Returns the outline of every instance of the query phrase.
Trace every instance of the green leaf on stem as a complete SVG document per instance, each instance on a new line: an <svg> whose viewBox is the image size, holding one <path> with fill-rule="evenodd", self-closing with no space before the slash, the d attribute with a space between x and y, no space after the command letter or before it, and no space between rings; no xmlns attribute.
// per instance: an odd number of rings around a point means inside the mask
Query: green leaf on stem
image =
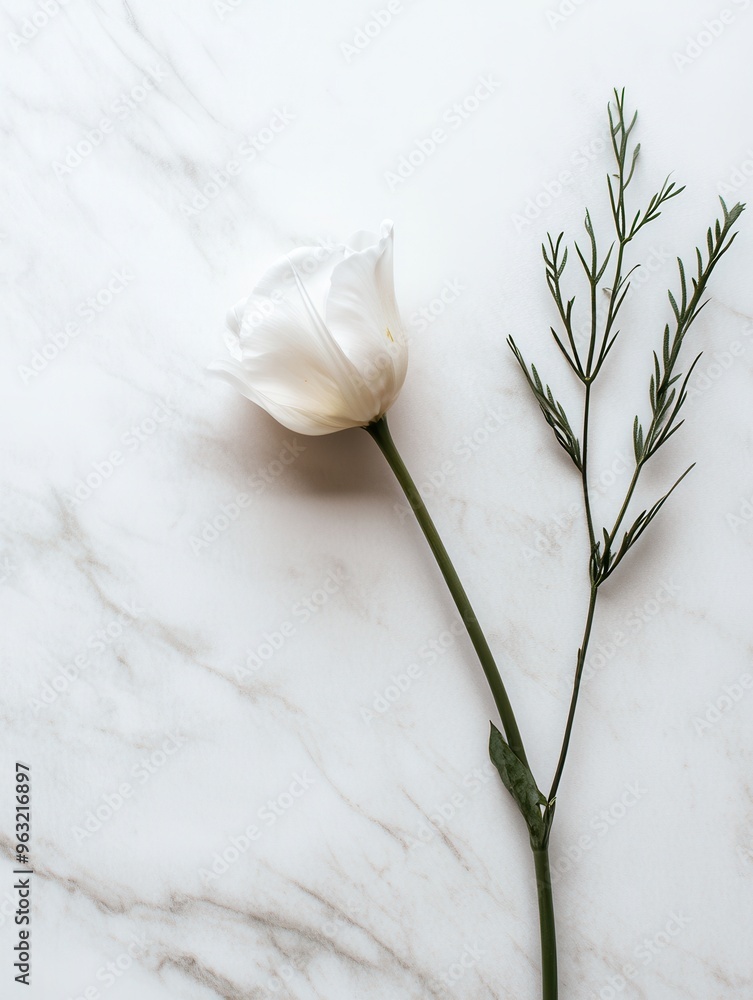
<svg viewBox="0 0 753 1000"><path fill-rule="evenodd" d="M505 786L516 802L528 826L532 844L543 847L547 838L549 825L546 821L541 807L547 805L547 800L538 788L530 769L519 759L506 742L500 731L491 723L489 750L491 760L498 771Z"/></svg>
<svg viewBox="0 0 753 1000"><path fill-rule="evenodd" d="M677 480L669 490L649 509L641 512L624 536L618 552L613 556L610 550L611 538L604 529L606 544L600 567L599 583L606 579L614 570L630 549L638 540L654 519L674 491L694 467L694 462Z"/></svg>
<svg viewBox="0 0 753 1000"><path fill-rule="evenodd" d="M677 258L680 288L678 294L667 292L674 319L674 332L666 323L662 340L661 358L654 351L654 370L650 378L649 389L652 417L639 451L636 446L636 462L643 465L683 425L678 416L686 400L689 380L700 356L696 357L686 373L680 387L675 387L682 377L676 370L686 335L706 303L703 299L709 280L718 263L731 246L736 236L731 230L745 207L739 203L729 210L724 200L720 198L723 218L707 229L706 237L708 258L705 264L702 249L696 248L697 273L691 278L693 293L689 294L685 265L681 258Z"/></svg>
<svg viewBox="0 0 753 1000"><path fill-rule="evenodd" d="M578 470L582 468L581 464L582 460L579 440L573 430L563 407L554 397L549 385L544 386L535 365L531 364L530 373L527 364L512 337L508 337L508 343L515 356L538 403L545 419L554 432L557 441L570 457Z"/></svg>

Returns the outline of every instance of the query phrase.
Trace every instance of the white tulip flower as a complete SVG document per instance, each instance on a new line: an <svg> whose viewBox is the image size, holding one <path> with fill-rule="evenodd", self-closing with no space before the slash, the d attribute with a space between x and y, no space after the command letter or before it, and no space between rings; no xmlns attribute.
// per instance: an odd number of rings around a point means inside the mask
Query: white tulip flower
<svg viewBox="0 0 753 1000"><path fill-rule="evenodd" d="M393 228L391 222L383 222L380 235L362 232L354 235L347 244L298 248L274 264L264 275L249 297L243 300L228 314L226 339L231 357L209 366L288 429L305 435L322 435L353 427L364 427L380 419L393 404L403 384L408 362L407 340L395 299L393 275Z"/></svg>

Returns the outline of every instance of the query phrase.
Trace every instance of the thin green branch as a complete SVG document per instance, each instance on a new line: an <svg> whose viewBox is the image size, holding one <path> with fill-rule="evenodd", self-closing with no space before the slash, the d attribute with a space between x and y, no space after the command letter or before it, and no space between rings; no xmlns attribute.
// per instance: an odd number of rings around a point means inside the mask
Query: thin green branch
<svg viewBox="0 0 753 1000"><path fill-rule="evenodd" d="M557 792L564 769L577 706L579 691L594 619L598 595L598 584L592 584L583 638L577 656L572 696L559 759L548 798L549 805L555 804Z"/></svg>

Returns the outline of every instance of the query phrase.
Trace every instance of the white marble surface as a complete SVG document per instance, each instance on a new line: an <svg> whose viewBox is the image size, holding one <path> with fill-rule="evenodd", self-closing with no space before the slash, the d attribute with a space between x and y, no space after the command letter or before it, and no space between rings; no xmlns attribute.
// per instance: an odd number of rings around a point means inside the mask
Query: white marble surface
<svg viewBox="0 0 753 1000"><path fill-rule="evenodd" d="M411 370L390 421L498 652L537 775L546 785L554 769L585 607L584 534L577 483L539 417L503 340L511 332L568 401L577 395L551 341L539 245L546 228L577 230L586 201L607 231L605 103L617 83L640 109L644 154L635 191L645 199L670 169L689 186L640 244L655 270L625 308L624 333L597 394L593 465L603 520L624 491L633 413L646 413L650 352L661 336L674 252L690 253L714 215L720 181L752 194L751 49L753 14L746 3L632 2L537 3L400 0L379 32L356 36L385 4L189 0L183 3L6 0L2 15L2 406L2 838L0 957L3 995L56 1000L249 1000L259 998L522 1000L537 995L538 938L528 843L513 804L487 764L485 740L494 705L429 554L375 446L358 430L318 440L295 438L204 370L219 349L223 315L273 257L302 241L322 241L395 220L397 292L412 335ZM753 579L753 228L744 217L738 244L721 269L692 340L703 349L684 428L646 476L640 498L647 502L693 459L699 465L604 598L553 837L563 999L742 1000L753 993L750 936L753 882L752 691L697 723L753 667L750 602ZM33 766L33 987L12 983L11 789L16 758ZM444 120L447 139L408 179L391 183L388 173ZM253 501L199 552L190 540L245 492ZM202 873L249 828L252 836L228 870L209 880ZM491 81L477 111L460 120L449 110L483 80ZM413 662L415 678L386 712L380 699ZM528 225L515 220L548 187L556 196ZM82 499L68 499L97 468L103 482ZM429 323L419 317L452 284L456 290Z"/></svg>

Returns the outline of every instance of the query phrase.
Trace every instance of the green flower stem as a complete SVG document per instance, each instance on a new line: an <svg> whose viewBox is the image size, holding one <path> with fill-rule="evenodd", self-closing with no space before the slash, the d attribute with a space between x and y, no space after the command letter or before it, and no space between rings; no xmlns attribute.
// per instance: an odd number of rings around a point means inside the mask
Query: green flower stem
<svg viewBox="0 0 753 1000"><path fill-rule="evenodd" d="M540 923L541 952L542 956L542 1000L557 1000L558 988L556 934L548 847L533 850L536 876Z"/></svg>
<svg viewBox="0 0 753 1000"><path fill-rule="evenodd" d="M491 651L471 604L422 498L395 445L389 430L386 416L364 427L376 442L395 475L427 540L446 582L479 659L495 701L509 746L521 761L528 764L521 736L510 701Z"/></svg>
<svg viewBox="0 0 753 1000"><path fill-rule="evenodd" d="M489 646L464 589L421 496L394 443L385 417L383 417L364 428L376 442L399 482L435 557L474 646L495 701L509 746L520 760L528 765L519 729L505 688ZM548 848L533 848L540 919L542 962L542 1000L558 1000L556 936Z"/></svg>

